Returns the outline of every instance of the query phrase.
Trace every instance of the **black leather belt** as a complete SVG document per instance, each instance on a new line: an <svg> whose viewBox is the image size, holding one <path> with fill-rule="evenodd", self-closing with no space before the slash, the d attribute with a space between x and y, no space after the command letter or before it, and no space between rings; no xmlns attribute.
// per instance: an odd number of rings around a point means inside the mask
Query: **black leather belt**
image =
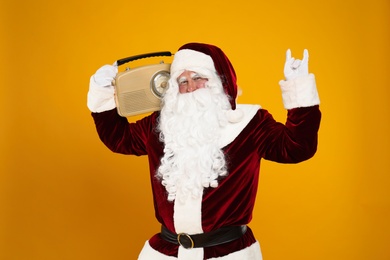
<svg viewBox="0 0 390 260"><path fill-rule="evenodd" d="M161 231L161 237L165 240L171 243L182 246L187 249L193 248L208 247L214 246L230 242L235 240L239 238L244 235L247 229L246 225L241 226L234 226L224 227L210 232L198 234L190 235L186 233L175 234L170 231L164 226L162 226Z"/></svg>

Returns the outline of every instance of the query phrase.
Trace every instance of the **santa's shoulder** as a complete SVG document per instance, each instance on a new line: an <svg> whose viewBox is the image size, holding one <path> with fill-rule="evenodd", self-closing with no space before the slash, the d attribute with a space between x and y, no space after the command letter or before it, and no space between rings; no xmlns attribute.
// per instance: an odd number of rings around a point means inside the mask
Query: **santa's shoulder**
<svg viewBox="0 0 390 260"><path fill-rule="evenodd" d="M235 110L229 111L228 117L229 123L223 128L220 143L220 147L224 147L233 141L242 131L249 123L257 113L260 108L261 110L261 105L245 104L237 104Z"/></svg>

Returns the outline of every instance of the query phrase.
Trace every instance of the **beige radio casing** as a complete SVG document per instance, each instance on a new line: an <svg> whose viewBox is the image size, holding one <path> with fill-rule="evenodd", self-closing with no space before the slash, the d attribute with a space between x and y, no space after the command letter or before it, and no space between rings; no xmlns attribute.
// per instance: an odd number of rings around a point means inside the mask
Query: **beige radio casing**
<svg viewBox="0 0 390 260"><path fill-rule="evenodd" d="M124 71L118 73L113 83L115 90L115 96L118 114L124 117L127 117L141 114L160 110L161 106L161 97L160 93L156 91L154 84L156 77L160 77L159 88L161 93L166 88L171 64L161 63L160 64L146 65ZM164 77L161 79L161 74Z"/></svg>

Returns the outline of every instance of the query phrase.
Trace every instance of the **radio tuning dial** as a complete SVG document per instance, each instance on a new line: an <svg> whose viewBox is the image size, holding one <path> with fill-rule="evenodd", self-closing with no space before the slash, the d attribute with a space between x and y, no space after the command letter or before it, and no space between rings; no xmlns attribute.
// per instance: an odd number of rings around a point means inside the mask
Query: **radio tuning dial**
<svg viewBox="0 0 390 260"><path fill-rule="evenodd" d="M156 73L155 73L151 80L151 87L152 93L153 93L159 98L161 98L166 90L166 89L168 86L168 81L170 77L170 75L168 71L160 71Z"/></svg>

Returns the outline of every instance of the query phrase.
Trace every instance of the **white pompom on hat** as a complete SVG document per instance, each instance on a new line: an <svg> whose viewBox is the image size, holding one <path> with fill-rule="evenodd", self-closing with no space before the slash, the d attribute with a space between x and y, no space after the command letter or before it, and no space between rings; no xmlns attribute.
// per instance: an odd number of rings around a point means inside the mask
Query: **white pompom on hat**
<svg viewBox="0 0 390 260"><path fill-rule="evenodd" d="M197 68L208 69L217 73L221 80L225 93L228 95L232 110L227 112L228 119L230 122L235 123L241 121L244 113L236 107L237 90L238 92L236 73L230 61L221 49L213 45L200 43L188 43L179 48L179 51L175 53L174 59L171 65L171 76L175 75L177 71L188 70L196 71Z"/></svg>

